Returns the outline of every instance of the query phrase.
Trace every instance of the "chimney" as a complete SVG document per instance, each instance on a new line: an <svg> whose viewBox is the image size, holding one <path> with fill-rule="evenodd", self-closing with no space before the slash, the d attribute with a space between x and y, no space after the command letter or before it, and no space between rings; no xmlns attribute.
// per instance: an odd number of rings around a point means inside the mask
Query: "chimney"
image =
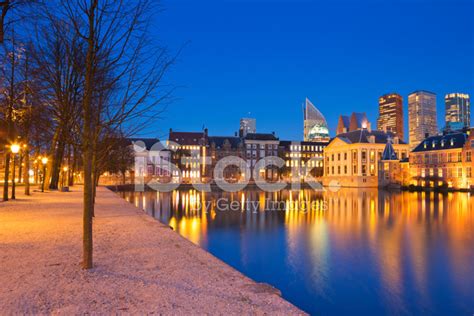
<svg viewBox="0 0 474 316"><path fill-rule="evenodd" d="M238 135L237 131L236 133L235 131L234 136L237 137Z"/></svg>
<svg viewBox="0 0 474 316"><path fill-rule="evenodd" d="M275 132L273 130L272 135L275 136Z"/></svg>
<svg viewBox="0 0 474 316"><path fill-rule="evenodd" d="M425 139L429 137L429 133L425 133Z"/></svg>

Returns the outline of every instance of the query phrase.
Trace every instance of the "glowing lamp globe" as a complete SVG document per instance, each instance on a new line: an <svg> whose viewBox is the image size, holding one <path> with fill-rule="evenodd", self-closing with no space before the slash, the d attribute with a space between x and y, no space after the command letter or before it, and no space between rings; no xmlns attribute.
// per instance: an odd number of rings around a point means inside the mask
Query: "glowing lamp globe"
<svg viewBox="0 0 474 316"><path fill-rule="evenodd" d="M20 148L21 147L17 144L12 144L11 147L11 151L13 154L17 154L19 152Z"/></svg>

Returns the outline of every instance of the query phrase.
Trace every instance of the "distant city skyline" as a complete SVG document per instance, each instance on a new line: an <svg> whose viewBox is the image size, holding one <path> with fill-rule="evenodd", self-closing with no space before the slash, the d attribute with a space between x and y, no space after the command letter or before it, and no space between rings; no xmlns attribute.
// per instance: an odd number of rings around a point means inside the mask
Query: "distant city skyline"
<svg viewBox="0 0 474 316"><path fill-rule="evenodd" d="M378 97L394 91L404 98L404 113L405 139L408 134L408 95L417 90L430 90L437 94L437 123L440 128L444 126L444 95L451 93L466 93L474 96L474 27L471 16L474 9L473 1L372 1L358 3L346 1L206 1L198 3L186 0L175 1L163 0L164 11L156 15L156 37L170 48L171 52L184 48L166 81L179 87L175 93L177 100L169 106L160 122L150 130L152 136L165 137L169 127L179 130L201 130L204 125L215 135L231 135L238 131L240 118L250 116L256 118L260 132L275 132L283 139L303 139L301 103L308 97L326 118L331 136L334 137L339 114L365 111L374 129L378 115ZM403 23L387 23L387 21L403 21ZM445 15L454 11L456 15Z"/></svg>

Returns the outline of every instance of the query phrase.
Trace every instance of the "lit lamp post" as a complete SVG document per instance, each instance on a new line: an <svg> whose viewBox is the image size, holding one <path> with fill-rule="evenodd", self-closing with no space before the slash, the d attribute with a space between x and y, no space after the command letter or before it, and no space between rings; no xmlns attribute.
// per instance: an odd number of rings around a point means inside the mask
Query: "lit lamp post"
<svg viewBox="0 0 474 316"><path fill-rule="evenodd" d="M46 173L46 165L48 161L48 158L46 157L42 157L41 161L43 165L43 169L42 180L41 192L44 192L45 181Z"/></svg>
<svg viewBox="0 0 474 316"><path fill-rule="evenodd" d="M63 191L67 191L68 189L67 182L68 176L67 178L68 167L66 166L64 167L63 168L62 185L62 189Z"/></svg>
<svg viewBox="0 0 474 316"><path fill-rule="evenodd" d="M13 163L12 182L12 189L11 200L16 199L15 192L15 178L16 160L16 153L17 155L21 147L17 144L12 144L11 147L11 151L13 154Z"/></svg>

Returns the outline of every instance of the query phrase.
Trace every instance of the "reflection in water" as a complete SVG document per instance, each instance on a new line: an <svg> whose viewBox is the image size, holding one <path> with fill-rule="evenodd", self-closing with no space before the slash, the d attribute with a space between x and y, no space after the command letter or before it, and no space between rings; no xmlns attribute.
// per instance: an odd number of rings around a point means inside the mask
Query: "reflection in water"
<svg viewBox="0 0 474 316"><path fill-rule="evenodd" d="M168 224L186 238L206 249L229 264L256 280L269 283L282 290L284 297L307 312L328 314L379 313L406 314L423 313L438 314L455 313L472 314L474 310L474 217L473 204L468 193L391 193L374 190L343 189L338 192L315 192L310 190L271 192L248 190L236 193L222 192L205 193L193 190L174 191L170 193L152 192L123 193L126 200L141 208L160 221Z"/></svg>

